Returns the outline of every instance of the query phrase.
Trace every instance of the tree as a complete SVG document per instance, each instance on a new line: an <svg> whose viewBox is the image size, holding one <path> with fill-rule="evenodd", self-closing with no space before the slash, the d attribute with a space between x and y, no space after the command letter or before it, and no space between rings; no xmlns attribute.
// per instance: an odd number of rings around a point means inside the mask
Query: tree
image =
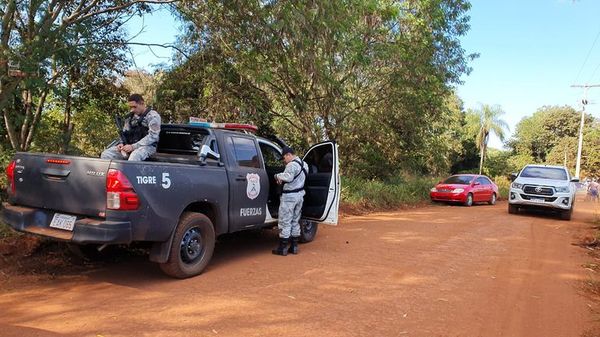
<svg viewBox="0 0 600 337"><path fill-rule="evenodd" d="M120 30L127 16L141 13L149 10L148 3L169 3L173 0L94 0L90 1L58 0L5 0L0 3L0 14L2 21L0 28L0 109L3 115L5 131L13 149L20 150L27 150L34 136L35 126L40 119L46 98L50 92L60 86L67 91L65 109L69 109L69 103L67 99L76 87L76 83L82 73L81 62L101 64L105 56L118 54L117 49L123 47L126 41L122 37ZM68 128L70 121L67 113L64 121Z"/></svg>
<svg viewBox="0 0 600 337"><path fill-rule="evenodd" d="M479 127L476 139L477 146L480 151L480 157L479 174L482 174L490 133L494 133L501 141L504 141L506 129L508 132L508 124L499 117L505 113L499 105L492 105L482 104L478 110L472 111L470 113L476 116Z"/></svg>
<svg viewBox="0 0 600 337"><path fill-rule="evenodd" d="M184 18L192 23L183 41L190 52L207 56L211 50L222 56L241 82L261 93L267 103L269 124L296 141L300 147L325 139L337 139L342 147L343 161L350 163L368 162L375 156L384 160L379 166L401 168L407 166L422 171L436 170L436 165L443 166L447 153L430 149L447 126L434 125L433 121L445 119L450 113L445 103L452 92L451 85L460 82L460 76L469 71L467 60L471 57L461 48L459 37L469 30L467 12L471 5L466 1L456 0L363 1L353 0L311 1L264 1L246 0L233 2L184 0L178 5Z"/></svg>

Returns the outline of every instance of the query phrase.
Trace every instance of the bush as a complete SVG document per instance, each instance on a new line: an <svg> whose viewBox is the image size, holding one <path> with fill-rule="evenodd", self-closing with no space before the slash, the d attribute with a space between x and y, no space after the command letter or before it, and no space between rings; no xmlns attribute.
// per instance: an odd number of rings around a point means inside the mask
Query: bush
<svg viewBox="0 0 600 337"><path fill-rule="evenodd" d="M498 199L504 199L508 198L509 191L511 182L508 177L502 176L497 176L493 179L494 181L498 187L499 192Z"/></svg>
<svg viewBox="0 0 600 337"><path fill-rule="evenodd" d="M384 180L373 180L351 177L342 177L342 203L347 207L365 209L371 211L378 209L391 209L406 205L413 205L429 200L429 190L440 180L430 177L397 176Z"/></svg>

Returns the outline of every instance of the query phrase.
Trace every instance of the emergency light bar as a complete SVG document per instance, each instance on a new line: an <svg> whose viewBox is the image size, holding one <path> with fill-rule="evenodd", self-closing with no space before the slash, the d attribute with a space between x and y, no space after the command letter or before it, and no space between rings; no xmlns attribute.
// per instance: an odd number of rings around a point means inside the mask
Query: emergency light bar
<svg viewBox="0 0 600 337"><path fill-rule="evenodd" d="M258 127L254 125L250 124L234 123L220 123L210 122L198 121L190 120L189 125L199 126L201 127L218 129L237 130L256 132L258 131Z"/></svg>

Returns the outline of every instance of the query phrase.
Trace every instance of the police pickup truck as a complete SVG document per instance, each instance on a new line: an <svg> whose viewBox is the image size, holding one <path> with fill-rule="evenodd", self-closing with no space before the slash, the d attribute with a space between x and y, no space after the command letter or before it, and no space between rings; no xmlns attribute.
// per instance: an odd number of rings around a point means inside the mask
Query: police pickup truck
<svg viewBox="0 0 600 337"><path fill-rule="evenodd" d="M241 124L201 123L186 125L167 124L162 126L156 154L146 161L138 162L35 153L17 153L7 168L8 182L8 202L3 203L0 220L18 231L31 233L87 247L103 248L107 245L142 242L151 243L150 260L158 263L165 273L175 278L187 278L201 273L211 259L217 235L245 230L276 226L280 191L273 175L284 170L280 143L256 136L249 131L253 126ZM310 168L305 185L306 193L301 223L302 227L301 242L313 241L317 231L317 223L337 224L340 189L337 143L324 142L311 147L303 158Z"/></svg>

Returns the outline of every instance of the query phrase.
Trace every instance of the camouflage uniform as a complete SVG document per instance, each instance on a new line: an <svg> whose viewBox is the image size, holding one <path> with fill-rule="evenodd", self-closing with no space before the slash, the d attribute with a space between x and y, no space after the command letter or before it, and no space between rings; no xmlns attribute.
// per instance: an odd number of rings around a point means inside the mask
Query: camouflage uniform
<svg viewBox="0 0 600 337"><path fill-rule="evenodd" d="M299 237L301 233L299 223L305 192L302 188L304 187L306 176L305 172L308 172L308 165L295 156L293 160L288 163L283 173L276 174L275 177L284 182L283 193L281 197L278 216L279 222L278 226L280 230L279 236L280 238ZM301 162L304 169L304 173L302 173L302 169L300 165ZM288 191L297 191L290 193Z"/></svg>
<svg viewBox="0 0 600 337"><path fill-rule="evenodd" d="M143 161L156 152L156 148L159 138L161 122L161 116L154 110L150 110L141 122L141 125L148 128L148 133L141 139L135 143L131 144L134 150L130 153L128 157L123 155L117 148L117 146L113 146L104 150L101 155L101 159L127 159L131 161ZM123 128L123 132L127 132L131 129L130 125L137 125L142 117L143 116L134 114L133 116L126 119Z"/></svg>

